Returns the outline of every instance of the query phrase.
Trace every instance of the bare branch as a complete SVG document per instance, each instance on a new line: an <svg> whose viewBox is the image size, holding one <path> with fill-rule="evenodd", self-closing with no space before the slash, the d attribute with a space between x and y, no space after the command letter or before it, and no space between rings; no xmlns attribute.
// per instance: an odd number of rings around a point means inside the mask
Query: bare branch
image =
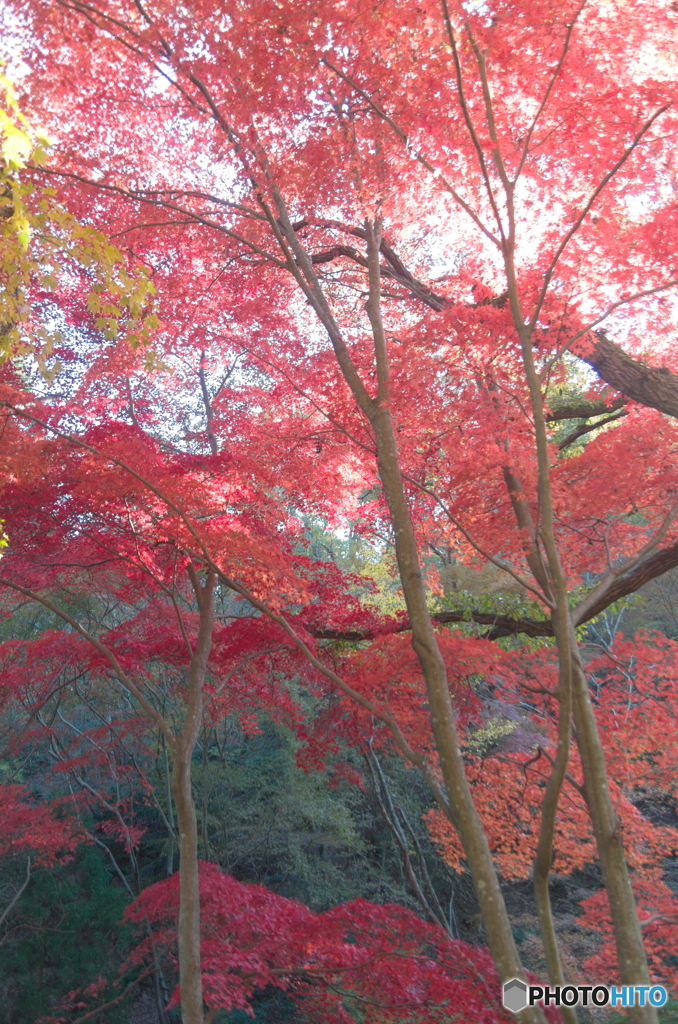
<svg viewBox="0 0 678 1024"><path fill-rule="evenodd" d="M628 415L628 410L622 410L595 422L595 423L581 425L573 431L561 442L558 445L559 450L563 450L579 438L587 433L595 430Z"/></svg>
<svg viewBox="0 0 678 1024"><path fill-rule="evenodd" d="M70 625L76 632L90 643L110 664L116 677L124 688L135 697L145 712L159 727L172 747L175 745L175 738L164 718L150 703L125 673L113 652L83 627L73 618L47 598L9 579L0 577L0 584L21 593L33 601L41 604Z"/></svg>
<svg viewBox="0 0 678 1024"><path fill-rule="evenodd" d="M605 175L591 194L571 228L567 231L556 251L544 276L544 282L529 325L531 331L537 324L553 273L562 254L572 238L578 230L600 194L617 172L624 164L635 150L645 134L649 131L655 120L668 110L670 106L666 105L655 112L644 124L622 155Z"/></svg>
<svg viewBox="0 0 678 1024"><path fill-rule="evenodd" d="M617 579L630 573L632 569L644 560L646 556L651 554L666 535L678 512L678 499L666 514L660 526L649 540L632 556L616 567L610 568L583 601L573 611L573 621L577 624L590 618L590 609L597 607L602 598L607 598L608 593ZM612 602L606 600L606 606Z"/></svg>
<svg viewBox="0 0 678 1024"><path fill-rule="evenodd" d="M413 148L407 135L387 113L351 78L326 58L321 61L336 74L362 97L376 114L390 126L412 157L430 172L441 184L445 190L473 221L479 229L497 248L501 248L501 241L486 228L478 216L453 187L449 180L422 154L417 150Z"/></svg>
<svg viewBox="0 0 678 1024"><path fill-rule="evenodd" d="M514 179L514 184L517 182L529 152L531 139L537 124L548 102L551 93L559 76L568 52L572 34L578 19L588 0L584 0L577 10L568 26L561 56L552 74L534 118L526 134L520 159Z"/></svg>
<svg viewBox="0 0 678 1024"><path fill-rule="evenodd" d="M476 153L482 176L493 213L497 222L498 228L502 243L506 241L500 214L498 209L484 156L483 149L474 126L467 103L463 85L462 69L455 36L446 0L441 0L444 21L453 56L459 102L463 118ZM486 78L482 85L487 108L489 98L486 89ZM491 133L494 139L494 134L490 128Z"/></svg>
<svg viewBox="0 0 678 1024"><path fill-rule="evenodd" d="M30 856L27 859L26 878L0 916L0 925L2 925L13 908L16 904L28 885L31 877L31 861Z"/></svg>

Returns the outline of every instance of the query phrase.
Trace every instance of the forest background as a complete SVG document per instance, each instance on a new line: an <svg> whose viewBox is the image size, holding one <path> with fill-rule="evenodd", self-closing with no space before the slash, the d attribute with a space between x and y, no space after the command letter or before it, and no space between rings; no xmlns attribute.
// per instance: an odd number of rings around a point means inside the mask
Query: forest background
<svg viewBox="0 0 678 1024"><path fill-rule="evenodd" d="M201 1024L247 1019L365 1022L505 1021L499 982L532 970L553 981L676 985L676 582L678 551L676 317L675 4L507 4L122 3L34 0L3 7L2 230L0 323L3 495L1 702L2 1008L8 1022L143 1019ZM521 1012L523 1022L592 1020L593 1010ZM629 1009L634 1024L657 1024L656 1008Z"/></svg>

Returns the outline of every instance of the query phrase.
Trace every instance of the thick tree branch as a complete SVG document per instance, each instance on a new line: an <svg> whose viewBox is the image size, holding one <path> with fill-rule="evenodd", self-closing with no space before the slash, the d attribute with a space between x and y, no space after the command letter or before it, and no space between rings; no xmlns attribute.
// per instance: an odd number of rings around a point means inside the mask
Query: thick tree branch
<svg viewBox="0 0 678 1024"><path fill-rule="evenodd" d="M621 576L610 585L597 601L584 608L584 602L573 611L573 619L576 626L580 625L590 620L599 614L616 601L635 592L647 583L678 566L678 542L667 548L658 550L629 572Z"/></svg>
<svg viewBox="0 0 678 1024"><path fill-rule="evenodd" d="M489 639L496 639L517 634L533 637L554 635L550 619L515 618L510 616L478 611L464 612L444 611L430 614L436 624L458 624L471 622L489 627L484 636ZM404 618L394 626L390 626L383 629L359 630L305 627L318 640L323 640L355 643L374 640L379 636L407 631L411 628L409 619Z"/></svg>
<svg viewBox="0 0 678 1024"><path fill-rule="evenodd" d="M553 422L572 419L587 419L595 416L609 414L622 408L628 401L624 396L610 403L602 399L597 401L583 402L562 406L545 414L546 422Z"/></svg>
<svg viewBox="0 0 678 1024"><path fill-rule="evenodd" d="M585 606L583 602L573 609L573 621L576 626L582 625L599 615L615 602L634 593L647 583L678 566L678 542L666 548L658 550L629 572L616 579L596 602ZM433 621L440 625L472 622L489 627L484 637L492 640L514 635L522 635L532 637L553 637L553 627L550 619L536 619L528 617L516 617L477 611L464 612L444 611L431 614ZM389 632L397 633L410 630L409 619L403 618L397 625L381 630L340 630L307 627L309 633L317 639L332 641L355 642L369 641Z"/></svg>
<svg viewBox="0 0 678 1024"><path fill-rule="evenodd" d="M622 410L595 422L588 424L582 424L573 431L562 441L558 445L559 450L563 450L573 443L580 437L607 424L629 415L627 411Z"/></svg>
<svg viewBox="0 0 678 1024"><path fill-rule="evenodd" d="M592 350L584 354L577 353L579 357L590 365L602 379L633 400L662 412L670 416L678 418L678 375L665 367L652 367L626 354L620 346L610 340L603 331L595 332L596 343Z"/></svg>

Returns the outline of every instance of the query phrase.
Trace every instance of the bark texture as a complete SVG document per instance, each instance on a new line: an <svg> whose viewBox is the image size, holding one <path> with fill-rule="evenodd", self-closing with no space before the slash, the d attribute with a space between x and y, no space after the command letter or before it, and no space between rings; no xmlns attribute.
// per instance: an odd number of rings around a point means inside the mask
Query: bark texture
<svg viewBox="0 0 678 1024"><path fill-rule="evenodd" d="M652 367L627 355L620 346L608 339L604 332L597 332L595 345L591 351L578 353L579 357L589 364L602 379L630 398L642 404L656 409L672 417L678 417L678 376L665 367Z"/></svg>
<svg viewBox="0 0 678 1024"><path fill-rule="evenodd" d="M200 948L200 912L197 817L191 782L191 763L202 720L204 684L213 635L215 574L210 572L203 586L192 572L192 580L200 611L200 621L197 641L190 666L188 704L183 728L175 743L172 779L172 793L175 803L179 833L180 873L179 938L179 972L182 1024L204 1024Z"/></svg>
<svg viewBox="0 0 678 1024"><path fill-rule="evenodd" d="M619 820L615 812L609 788L604 754L587 683L573 627L570 623L569 640L572 655L573 715L584 778L584 789L596 841L603 881L608 895L616 943L617 955L622 984L635 985L652 985L639 921L625 857ZM638 1007L627 1010L628 1020L634 1024L658 1024L657 1010L652 1006Z"/></svg>
<svg viewBox="0 0 678 1024"><path fill-rule="evenodd" d="M393 528L397 563L412 632L412 644L420 664L427 689L430 719L449 803L449 817L460 836L480 907L486 939L502 982L515 977L524 977L524 970L518 953L487 838L472 797L459 744L446 667L437 640L427 601L412 518L404 487L394 427L390 411L390 392L388 356L380 309L380 269L379 265L380 225L367 221L366 228L370 277L370 296L367 307L373 334L378 384L377 397L364 407L374 432L378 455L378 468ZM517 1017L526 1024L543 1020L541 1009L526 1008Z"/></svg>

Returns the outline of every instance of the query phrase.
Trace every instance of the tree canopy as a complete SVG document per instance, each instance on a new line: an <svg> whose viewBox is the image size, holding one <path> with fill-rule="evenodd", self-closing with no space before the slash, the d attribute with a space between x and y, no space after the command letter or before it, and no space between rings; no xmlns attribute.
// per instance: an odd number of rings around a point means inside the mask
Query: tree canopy
<svg viewBox="0 0 678 1024"><path fill-rule="evenodd" d="M473 1020L504 1020L498 982L525 975L501 883L532 876L547 974L553 985L567 981L551 906L549 878L597 863L604 888L585 907L586 920L605 937L594 967L627 984L674 983L670 948L678 907L661 865L675 854L678 832L646 818L638 807L647 782L673 799L676 775L666 737L675 736L674 641L657 635L597 642L585 625L678 564L676 297L677 265L675 4L506 2L212 2L7 0L7 68L15 82L3 119L3 219L2 518L7 541L0 560L1 597L10 637L1 647L9 756L39 735L50 740L52 761L99 807L128 853L139 843L127 803L106 788L131 767L110 749L166 751L165 822L180 855L177 875L139 891L127 916L147 927L134 960L151 976L160 946L176 961L183 1024L205 1024L267 984L283 988L313 1020L454 1020L452 1004L474 1001ZM429 788L428 828L448 866L473 880L489 954L451 939L432 894L412 881L426 923L405 909L355 902L321 913L239 882L200 859L195 775L229 715L254 732L261 712L292 730L306 771L335 770L354 785L372 784L410 873L413 841L381 785L378 760L397 752ZM69 753L56 733L56 708L84 693L102 719L83 749ZM53 843L60 810L49 806L30 811L44 827L43 858L73 851L79 815ZM8 789L11 816L29 815L26 793ZM627 1016L636 1024L657 1024L656 1009L637 1006ZM28 606L39 616L29 634L12 632ZM365 770L340 761L344 751L361 752ZM518 1019L543 1023L546 1011L534 1006ZM203 823L203 855L209 861L209 827Z"/></svg>

